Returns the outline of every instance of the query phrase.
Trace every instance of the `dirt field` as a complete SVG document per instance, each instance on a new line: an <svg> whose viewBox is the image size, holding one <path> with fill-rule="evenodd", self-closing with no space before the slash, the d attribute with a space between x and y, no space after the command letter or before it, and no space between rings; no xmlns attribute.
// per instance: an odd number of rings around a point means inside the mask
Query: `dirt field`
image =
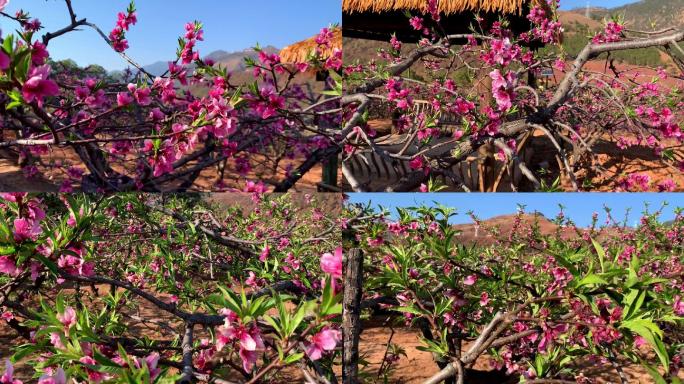
<svg viewBox="0 0 684 384"><path fill-rule="evenodd" d="M0 191L58 192L62 182L68 178L64 172L48 169L44 175L27 179L22 170L16 163L16 155L4 150L0 152ZM252 171L248 173L246 177L232 176L237 174L231 164L226 168L224 182L225 190L237 188L241 189L244 180L262 180L267 185L276 183L285 178L285 167L291 162L295 168L301 164L301 159L283 161L276 172L265 162L265 158L260 155L251 155L254 160ZM49 154L44 156L40 159L46 164L60 163L78 166L82 169L85 169L77 155L70 149L55 149ZM312 169L291 189L295 192L317 192L317 185L322 179L322 165L318 164ZM218 172L216 167L204 169L190 190L206 192L216 190L216 185ZM74 189L78 190L78 184L74 183ZM118 172L123 170L114 167Z"/></svg>

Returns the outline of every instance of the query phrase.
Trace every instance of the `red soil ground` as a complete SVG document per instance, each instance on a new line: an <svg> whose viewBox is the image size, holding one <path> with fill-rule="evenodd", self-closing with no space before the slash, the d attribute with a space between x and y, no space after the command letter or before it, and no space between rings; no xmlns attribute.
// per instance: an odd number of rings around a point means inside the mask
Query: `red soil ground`
<svg viewBox="0 0 684 384"><path fill-rule="evenodd" d="M5 150L0 150L0 191L58 192L62 182L67 179L67 175L60 171L49 170L42 176L27 179L21 169L16 163L17 155ZM253 169L246 177L239 176L230 163L225 171L224 181L227 188L241 188L245 179L252 180L262 180L267 185L277 183L285 178L285 167L291 162L295 168L300 165L303 159L288 160L281 162L276 173L262 155L251 155L254 164ZM317 192L317 185L322 179L322 166L320 164L311 169L291 190L295 192ZM77 155L70 149L61 149L57 148L51 153L42 157L42 161L48 164L56 162L78 166L82 169L85 169ZM191 189L195 191L209 191L214 190L218 175L216 166L204 170L200 175ZM75 184L73 188L77 189L79 185ZM116 167L116 171L122 171Z"/></svg>

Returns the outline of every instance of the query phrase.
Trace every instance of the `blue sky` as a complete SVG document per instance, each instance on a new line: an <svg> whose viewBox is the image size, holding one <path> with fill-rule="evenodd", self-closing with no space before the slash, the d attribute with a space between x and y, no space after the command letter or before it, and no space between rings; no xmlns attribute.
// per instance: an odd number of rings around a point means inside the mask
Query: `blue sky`
<svg viewBox="0 0 684 384"><path fill-rule="evenodd" d="M235 51L251 47L258 42L262 45L273 45L279 48L314 35L323 27L331 23L341 23L341 0L194 0L190 1L172 0L137 0L136 5L138 12L138 24L131 29L128 38L131 48L126 52L143 66L161 60L168 60L175 57L177 38L183 34L186 21L201 20L205 27L205 41L200 43L199 48L201 55L217 50ZM123 69L127 64L109 48L94 30L87 28L82 31L55 39L50 44L49 50L54 59L72 58L80 65L99 64L108 69ZM46 28L41 32L59 30L70 22L64 0L12 0L4 12L12 14L22 7L40 20ZM74 11L79 18L85 17L107 33L115 26L117 12L127 9L128 0L73 0ZM0 17L0 26L4 34L17 30L17 23Z"/></svg>
<svg viewBox="0 0 684 384"><path fill-rule="evenodd" d="M684 194L626 193L543 193L509 194L505 193L487 194L446 193L426 194L413 193L401 194L367 194L351 193L349 201L353 203L365 203L372 202L373 206L381 205L394 211L394 207L403 207L423 205L433 206L435 201L443 205L456 208L459 214L453 220L454 224L470 223L471 221L465 213L472 210L475 214L484 219L517 212L518 204L525 204L527 213L537 211L552 219L559 211L559 204L565 205L565 214L582 227L590 224L593 212L598 212L600 224L605 218L604 205L611 207L613 217L623 219L627 209L632 208L628 224L633 226L648 202L651 211L658 210L663 202L670 203L664 210L663 220L672 220L676 206L684 208Z"/></svg>
<svg viewBox="0 0 684 384"><path fill-rule="evenodd" d="M590 5L594 7L601 7L610 8L620 6L629 3L637 2L634 0L589 0ZM581 7L585 7L587 3L587 0L561 0L561 9L571 9Z"/></svg>

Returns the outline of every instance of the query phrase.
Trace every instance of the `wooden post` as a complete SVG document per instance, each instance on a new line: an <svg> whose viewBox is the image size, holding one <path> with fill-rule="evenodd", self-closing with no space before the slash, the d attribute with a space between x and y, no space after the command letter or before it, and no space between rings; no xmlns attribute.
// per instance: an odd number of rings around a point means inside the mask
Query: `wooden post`
<svg viewBox="0 0 684 384"><path fill-rule="evenodd" d="M324 159L322 181L324 184L336 187L338 186L338 170L339 166L338 159L338 153L333 154L326 159Z"/></svg>
<svg viewBox="0 0 684 384"><path fill-rule="evenodd" d="M352 248L346 257L344 283L343 308L342 330L343 332L343 353L342 380L344 384L358 384L359 341L361 329L360 318L363 275L363 254L361 250L357 248Z"/></svg>
<svg viewBox="0 0 684 384"><path fill-rule="evenodd" d="M323 159L323 165L321 183L334 187L338 187L338 174L339 170L338 155L337 151L335 154ZM327 72L323 72L319 71L317 74L317 81L324 81L324 90L328 91L331 90L329 82L328 83L329 73ZM318 121L316 125L321 125ZM318 119L318 116L315 117Z"/></svg>

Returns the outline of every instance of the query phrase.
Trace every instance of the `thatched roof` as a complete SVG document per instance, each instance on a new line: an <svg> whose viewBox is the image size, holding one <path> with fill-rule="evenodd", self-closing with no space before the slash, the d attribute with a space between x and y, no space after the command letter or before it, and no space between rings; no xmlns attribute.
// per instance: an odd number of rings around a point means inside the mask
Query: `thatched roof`
<svg viewBox="0 0 684 384"><path fill-rule="evenodd" d="M485 12L515 14L521 13L524 4L532 2L541 5L545 4L544 0L439 0L439 9L442 14L448 15L466 12L484 11ZM427 0L343 0L343 12L349 14L367 12L380 13L394 11L418 11L423 13L427 11Z"/></svg>
<svg viewBox="0 0 684 384"><path fill-rule="evenodd" d="M316 37L315 36L308 39L295 43L284 48L280 52L281 63L298 63L305 62L309 54L317 48ZM330 48L324 48L321 53L323 57L331 57L334 49L342 49L342 29L338 27L332 30L334 35Z"/></svg>

